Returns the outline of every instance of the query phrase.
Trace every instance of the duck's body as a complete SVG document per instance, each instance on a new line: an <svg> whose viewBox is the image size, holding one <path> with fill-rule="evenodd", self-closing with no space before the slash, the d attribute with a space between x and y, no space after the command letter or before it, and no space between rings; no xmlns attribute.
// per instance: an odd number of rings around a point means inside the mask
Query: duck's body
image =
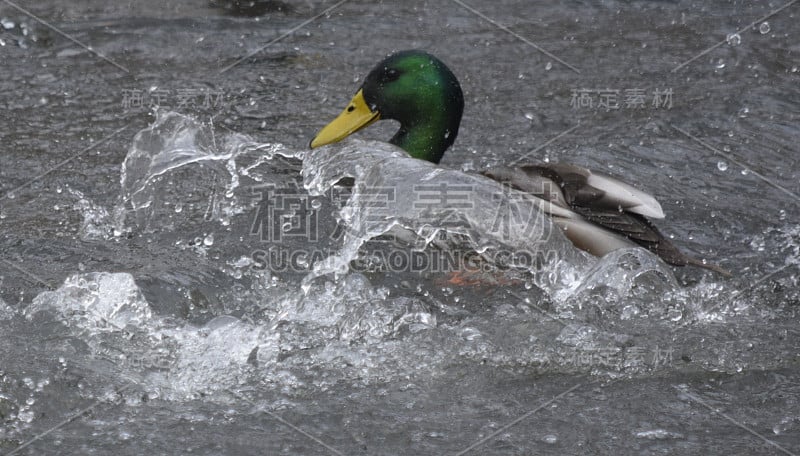
<svg viewBox="0 0 800 456"><path fill-rule="evenodd" d="M660 205L653 197L619 180L576 166L564 164L539 164L514 167L501 166L483 171L483 175L527 194L541 202L540 206L575 246L597 256L625 247L643 246L668 263L676 266L694 265L726 274L721 268L684 255L661 234L648 218L663 218L664 214ZM388 56L371 71L347 108L333 121L321 130L311 143L312 148L338 141L380 119L394 119L401 123L400 129L390 141L416 158L438 163L445 151L455 141L463 110L463 95L458 81L449 69L437 58L423 51L403 51Z"/></svg>

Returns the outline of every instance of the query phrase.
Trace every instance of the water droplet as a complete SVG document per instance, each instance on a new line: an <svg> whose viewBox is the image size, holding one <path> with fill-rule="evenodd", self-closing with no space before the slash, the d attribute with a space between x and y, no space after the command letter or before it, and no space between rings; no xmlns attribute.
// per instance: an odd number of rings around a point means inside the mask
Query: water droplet
<svg viewBox="0 0 800 456"><path fill-rule="evenodd" d="M552 434L548 434L543 437L542 440L546 443L550 444L554 444L558 442L558 437Z"/></svg>
<svg viewBox="0 0 800 456"><path fill-rule="evenodd" d="M0 25L2 25L4 29L8 30L13 28L15 27L15 23L7 18L2 18L4 19L0 19Z"/></svg>
<svg viewBox="0 0 800 456"><path fill-rule="evenodd" d="M212 246L214 242L214 237L213 233L209 234L203 239L203 244L206 246Z"/></svg>
<svg viewBox="0 0 800 456"><path fill-rule="evenodd" d="M721 171L725 172L728 168L728 164L724 161L719 161L717 164L717 168Z"/></svg>
<svg viewBox="0 0 800 456"><path fill-rule="evenodd" d="M62 189L59 185L56 189L56 193L61 194L63 190Z"/></svg>
<svg viewBox="0 0 800 456"><path fill-rule="evenodd" d="M177 203L174 209L176 213L178 213L182 212L183 208L182 204L181 203Z"/></svg>
<svg viewBox="0 0 800 456"><path fill-rule="evenodd" d="M761 34L765 34L769 33L771 29L769 23L765 21L759 25L759 31Z"/></svg>
<svg viewBox="0 0 800 456"><path fill-rule="evenodd" d="M716 68L719 69L723 69L725 66L726 65L724 60L720 58L721 59L718 59L715 65Z"/></svg>
<svg viewBox="0 0 800 456"><path fill-rule="evenodd" d="M287 222L282 225L282 232L287 233L291 230L292 226L292 224L291 222Z"/></svg>
<svg viewBox="0 0 800 456"><path fill-rule="evenodd" d="M320 209L322 205L322 204L321 200L317 199L313 199L311 202L311 207L316 210Z"/></svg>
<svg viewBox="0 0 800 456"><path fill-rule="evenodd" d="M27 410L20 410L18 414L18 419L23 422L29 423L33 421L34 415L33 411Z"/></svg>
<svg viewBox="0 0 800 456"><path fill-rule="evenodd" d="M552 69L552 63L548 61L545 66L545 70L548 71Z"/></svg>
<svg viewBox="0 0 800 456"><path fill-rule="evenodd" d="M529 120L533 120L534 118L534 114L530 112L526 112L524 115L525 118Z"/></svg>
<svg viewBox="0 0 800 456"><path fill-rule="evenodd" d="M465 340L472 341L482 337L482 335L477 329L469 327L465 328L461 331L461 338L462 336Z"/></svg>
<svg viewBox="0 0 800 456"><path fill-rule="evenodd" d="M727 35L726 39L727 43L731 46L738 46L741 42L741 36L737 33L731 33Z"/></svg>
<svg viewBox="0 0 800 456"><path fill-rule="evenodd" d="M787 215L786 211L782 209L779 212L779 219L781 220L785 220Z"/></svg>
<svg viewBox="0 0 800 456"><path fill-rule="evenodd" d="M744 168L741 170L741 174L746 176L747 175L750 173L750 170L746 168Z"/></svg>
<svg viewBox="0 0 800 456"><path fill-rule="evenodd" d="M746 118L749 113L749 108L747 107L743 107L743 108L739 110L738 116L741 118Z"/></svg>

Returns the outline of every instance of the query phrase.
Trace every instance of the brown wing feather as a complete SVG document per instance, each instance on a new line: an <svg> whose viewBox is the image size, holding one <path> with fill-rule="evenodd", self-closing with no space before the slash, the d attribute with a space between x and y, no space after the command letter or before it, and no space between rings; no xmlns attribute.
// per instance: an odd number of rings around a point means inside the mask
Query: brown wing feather
<svg viewBox="0 0 800 456"><path fill-rule="evenodd" d="M521 191L527 192L570 209L588 221L627 239L649 250L663 259L666 263L676 266L695 265L728 275L731 273L714 265L707 264L685 255L666 238L645 216L628 211L619 204L613 204L613 198L606 198L606 192L589 184L590 171L580 167L564 164L547 164L545 165L524 165L517 168L500 167L482 172L484 175ZM548 191L545 187L550 184L553 188Z"/></svg>
<svg viewBox="0 0 800 456"><path fill-rule="evenodd" d="M658 255L667 263L678 266L686 266L688 260L646 217L626 211L619 207L612 207L603 201L605 192L588 184L589 171L576 166L561 164L522 166L526 173L544 173L561 187L564 196L571 209L578 213L589 221L625 237Z"/></svg>
<svg viewBox="0 0 800 456"><path fill-rule="evenodd" d="M605 196L605 192L589 185L588 182L589 173L586 169L571 165L559 164L550 164L546 165L524 165L519 167L529 175L539 174L544 175L558 184L567 201L572 205L590 205L600 200Z"/></svg>
<svg viewBox="0 0 800 456"><path fill-rule="evenodd" d="M677 266L686 266L688 260L648 219L643 216L626 212L602 210L597 210L576 205L571 208L587 220L623 236L656 254L668 263Z"/></svg>

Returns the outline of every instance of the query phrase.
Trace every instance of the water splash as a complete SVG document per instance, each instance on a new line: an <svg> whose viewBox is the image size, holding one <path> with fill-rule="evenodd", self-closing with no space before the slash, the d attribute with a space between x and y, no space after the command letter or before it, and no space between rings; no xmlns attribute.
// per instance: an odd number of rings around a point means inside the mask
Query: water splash
<svg viewBox="0 0 800 456"><path fill-rule="evenodd" d="M249 205L240 203L236 191L243 176L258 183L266 180L255 169L278 156L304 158L302 172L304 187L312 197L325 196L343 180L353 180L351 195L335 216L345 233L333 253L310 265L311 272L303 280L302 289L307 292L315 280L329 274L339 277L347 274L365 243L389 232L405 243L394 248L421 251L427 249L474 251L490 263L496 263L499 252L511 252L529 261L513 261L512 267L530 272L533 283L556 299L565 302L581 285L581 279L596 260L575 248L550 221L543 210L542 201L510 189L478 174L449 169L409 157L404 151L386 143L351 139L307 153L291 150L280 144L258 143L241 134L214 135L213 125L204 124L191 117L171 112L159 114L154 124L137 134L122 167L122 203L116 208L115 217L124 221L125 208L133 209L140 227L152 222L160 186L173 184L158 181L165 175L192 164L221 163L223 189L212 188L204 220L218 219L226 227L232 215L243 212ZM184 204L174 201L168 217L185 213ZM663 266L644 260L639 263L646 270L657 270ZM598 264L615 267L616 259L610 258ZM201 178L187 182L195 184L208 180ZM118 225L115 232L125 232Z"/></svg>
<svg viewBox="0 0 800 456"><path fill-rule="evenodd" d="M86 275L75 275L66 279L63 286L55 291L42 293L36 297L31 305L25 309L25 314L28 318L41 311L55 307L70 324L81 328L90 333L121 331L130 325L136 327L144 325L152 321L153 315L130 274L91 273Z"/></svg>
<svg viewBox="0 0 800 456"><path fill-rule="evenodd" d="M107 240L113 237L115 233L115 229L112 216L105 207L96 204L81 192L72 188L68 188L69 193L78 200L71 206L81 214L83 218L79 232L80 238L85 241L94 240Z"/></svg>
<svg viewBox="0 0 800 456"><path fill-rule="evenodd" d="M436 319L428 305L408 297L388 298L388 290L374 287L362 276L354 274L337 284L328 282L307 294L289 293L280 297L274 293L261 296L265 307L262 317L255 321L245 321L230 315L221 315L199 326L154 314L132 275L125 273L99 272L70 276L59 289L39 294L24 313L28 320L47 320L66 325L67 332L79 336L86 348L71 355L69 362L135 383L153 397L182 400L256 381L283 382L287 371L295 370L294 379L313 375L306 370L309 364L324 368L332 374L319 384L331 381L333 375L343 378L381 378L406 372L422 355L404 358L405 352L394 350L396 339L405 334L419 334L437 326ZM353 369L341 369L341 359L349 359ZM387 358L398 357L390 367L383 366ZM304 382L314 387L314 378L305 378Z"/></svg>
<svg viewBox="0 0 800 456"><path fill-rule="evenodd" d="M5 320L9 320L13 318L16 314L16 310L10 306L1 299L0 300L0 321Z"/></svg>
<svg viewBox="0 0 800 456"><path fill-rule="evenodd" d="M117 224L123 232L125 210L130 209L136 213L138 226L146 226L154 213L154 204L159 193L157 181L160 177L192 164L217 163L222 164L212 169L215 174L224 174L224 189L219 192L223 198L229 199L228 209L236 206L235 191L240 184L240 168L248 171L279 154L286 157L302 157L303 151L293 151L280 143L259 143L242 134L225 134L218 137L212 124L203 123L192 117L173 112L159 112L155 121L151 126L137 133L121 168L122 199ZM232 214L221 209L219 205L215 205L217 194L212 202L212 216L227 221Z"/></svg>
<svg viewBox="0 0 800 456"><path fill-rule="evenodd" d="M575 285L568 279L576 276L571 271L585 268L589 263L587 256L576 250L542 211L540 201L504 187L500 184L483 176L440 167L431 163L409 157L404 151L386 143L351 139L338 144L324 147L307 156L303 164L304 185L312 195L323 195L344 178L354 178L353 193L341 212L342 222L348 226L340 251L316 264L304 283L306 287L315 279L327 274L341 274L347 271L350 262L357 258L359 248L368 240L388 232L398 233L418 248L429 247L443 232L481 254L504 249L514 252L526 251L539 260L530 270L537 285L551 293Z"/></svg>

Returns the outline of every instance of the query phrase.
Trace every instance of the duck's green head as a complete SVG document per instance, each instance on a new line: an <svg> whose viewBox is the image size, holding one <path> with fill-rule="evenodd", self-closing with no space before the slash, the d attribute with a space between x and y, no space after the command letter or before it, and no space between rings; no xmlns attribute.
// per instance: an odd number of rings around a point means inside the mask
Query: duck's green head
<svg viewBox="0 0 800 456"><path fill-rule="evenodd" d="M409 50L392 54L379 63L368 75L361 87L348 105L340 115L321 130L309 145L314 148L339 141L378 120L392 119L400 122L400 129L389 142L402 148L414 157L438 163L445 151L455 141L463 111L463 95L457 79L445 64L435 57L423 51Z"/></svg>

